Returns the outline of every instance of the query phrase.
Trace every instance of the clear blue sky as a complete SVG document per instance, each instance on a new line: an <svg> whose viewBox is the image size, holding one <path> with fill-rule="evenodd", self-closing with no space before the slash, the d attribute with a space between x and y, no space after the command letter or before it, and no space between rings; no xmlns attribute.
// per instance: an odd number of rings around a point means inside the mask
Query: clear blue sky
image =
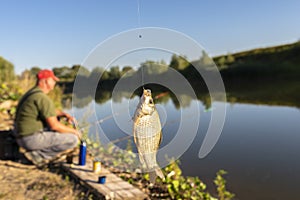
<svg viewBox="0 0 300 200"><path fill-rule="evenodd" d="M140 8L140 24L138 23L137 10L138 0L92 0L88 1L62 0L0 0L0 55L14 64L17 73L34 66L45 67L59 67L64 65L71 66L75 64L80 64L92 49L101 42L111 36L127 30L142 27L159 27L173 29L189 36L203 46L209 55L217 55L230 52L231 53L252 48L269 46L296 41L300 39L300 0L263 0L259 1L227 0L192 0L188 1L162 0L139 0Z"/></svg>

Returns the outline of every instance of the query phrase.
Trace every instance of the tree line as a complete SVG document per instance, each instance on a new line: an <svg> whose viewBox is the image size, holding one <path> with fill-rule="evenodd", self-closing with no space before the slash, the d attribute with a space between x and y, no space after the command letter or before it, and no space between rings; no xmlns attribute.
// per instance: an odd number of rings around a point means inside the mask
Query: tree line
<svg viewBox="0 0 300 200"><path fill-rule="evenodd" d="M186 56L182 55L172 55L169 65L164 61L155 61L147 60L137 67L129 66L125 66L122 68L119 66L113 66L108 69L104 69L103 67L96 67L90 70L84 66L78 65L58 67L53 68L54 73L64 82L70 82L74 81L76 77L90 79L92 80L99 79L99 75L102 75L100 81L107 81L116 80L122 77L128 77L143 73L150 75L159 75L167 72L169 67L178 71L188 78L193 77L195 70L191 68L208 68L211 66L217 66L219 69L223 78L235 79L235 77L240 77L263 78L267 76L274 75L280 76L285 75L299 74L300 68L299 66L300 62L300 43L299 41L295 43L265 48L259 48L247 51L218 56L210 58L204 50L197 60L189 62ZM35 77L40 68L36 66L28 70L23 71L21 75L17 76L14 71L14 65L0 56L0 83L7 82L29 74L31 77ZM80 73L78 74L79 69L80 69Z"/></svg>

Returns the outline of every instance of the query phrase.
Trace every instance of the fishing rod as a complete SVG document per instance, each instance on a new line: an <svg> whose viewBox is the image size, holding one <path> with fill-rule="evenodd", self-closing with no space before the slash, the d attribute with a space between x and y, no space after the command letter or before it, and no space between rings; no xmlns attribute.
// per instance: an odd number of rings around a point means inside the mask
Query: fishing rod
<svg viewBox="0 0 300 200"><path fill-rule="evenodd" d="M97 120L91 123L80 128L79 127L77 120L74 121L73 125L76 130L81 131L85 128L89 126L90 126L90 124L93 126L99 123L100 124L107 120L112 118L113 116L117 116L121 114L117 113L114 113L116 114L109 115L99 120ZM119 138L110 142L110 143L114 144L119 142L130 138L130 137L134 137L129 135L130 136L126 136L122 138ZM83 139L80 140L82 141L87 140L85 139L87 138L83 138Z"/></svg>
<svg viewBox="0 0 300 200"><path fill-rule="evenodd" d="M125 140L129 139L134 136L131 135L129 135L127 136L113 140L108 143L113 144L120 142L124 140Z"/></svg>
<svg viewBox="0 0 300 200"><path fill-rule="evenodd" d="M117 116L120 114L118 113L114 113L116 114L109 115L99 120L97 120L95 121L82 126L80 129L79 126L76 120L74 121L76 121L76 125L74 124L73 123L74 128L77 127L76 129L80 131L81 131L85 128L89 126L93 126L99 124L100 124L109 119L113 118L113 116Z"/></svg>
<svg viewBox="0 0 300 200"><path fill-rule="evenodd" d="M81 135L81 129L83 128L79 129L79 128L77 120L75 120L77 119L73 120L73 125L74 129L75 129L79 132L80 132ZM84 136L82 134L80 138L81 142L87 139L82 137Z"/></svg>

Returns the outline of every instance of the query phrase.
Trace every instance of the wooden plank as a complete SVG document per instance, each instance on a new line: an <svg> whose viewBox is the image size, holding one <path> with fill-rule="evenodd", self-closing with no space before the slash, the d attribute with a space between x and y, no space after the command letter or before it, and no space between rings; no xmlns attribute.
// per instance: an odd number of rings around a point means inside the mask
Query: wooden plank
<svg viewBox="0 0 300 200"><path fill-rule="evenodd" d="M114 199L119 200L123 199L138 200L149 199L146 194L137 188L125 181L120 178L102 166L100 173L94 173L92 170L92 161L88 159L85 166L81 166L74 164L68 164L65 162L62 163L62 167L77 179L78 179L95 194L98 198L105 199ZM99 176L106 176L106 180L105 184L98 183Z"/></svg>

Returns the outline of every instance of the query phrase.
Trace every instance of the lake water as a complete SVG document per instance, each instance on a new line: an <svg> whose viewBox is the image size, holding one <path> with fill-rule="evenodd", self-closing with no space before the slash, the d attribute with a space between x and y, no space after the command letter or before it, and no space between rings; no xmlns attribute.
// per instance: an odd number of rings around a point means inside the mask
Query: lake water
<svg viewBox="0 0 300 200"><path fill-rule="evenodd" d="M251 104L233 103L226 103L226 116L225 123L220 138L210 153L205 157L200 159L198 154L214 110L214 105L208 111L200 100L189 100L186 107L176 108L170 99L161 104L157 105L163 126L163 139L161 147L165 147L175 136L180 123L181 117L188 119L191 125L195 123L193 118L197 114L193 111L196 106L200 111L200 122L197 134L189 148L180 156L181 166L184 175L189 176L197 176L207 184L210 191L213 191L213 180L218 170L223 169L229 173L225 177L228 189L236 195L236 199L248 200L283 199L297 199L300 182L300 112L299 108L291 106L275 106ZM131 99L121 98L117 101L109 100L101 104L96 104L93 100L89 105L93 116L89 118L90 121L101 120L100 126L108 140L114 140L131 134L132 121L131 118L139 100L137 96ZM76 108L72 110L79 117L90 109L86 108ZM127 145L128 141L123 141L118 143L119 147L123 148ZM91 127L90 132L92 136L99 132L95 128ZM101 134L96 136L102 141ZM188 128L185 134L190 134Z"/></svg>

